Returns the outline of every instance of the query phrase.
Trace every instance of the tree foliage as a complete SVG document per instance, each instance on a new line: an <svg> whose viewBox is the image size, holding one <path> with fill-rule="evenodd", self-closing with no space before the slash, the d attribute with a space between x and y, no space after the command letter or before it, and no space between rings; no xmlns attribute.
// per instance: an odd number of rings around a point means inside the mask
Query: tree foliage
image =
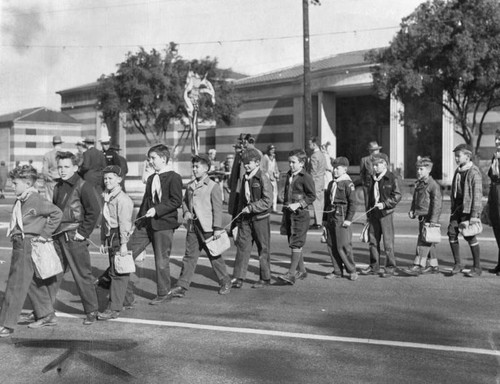
<svg viewBox="0 0 500 384"><path fill-rule="evenodd" d="M488 112L500 105L500 3L496 0L431 0L422 4L411 14L402 20L399 31L393 39L388 48L370 51L367 56L367 60L377 64L373 67L374 85L380 97L387 97L392 93L404 101L407 96L425 96L431 101L440 105L450 113L455 122L455 131L464 138L465 142L474 146L477 153L483 134L483 123Z"/></svg>
<svg viewBox="0 0 500 384"><path fill-rule="evenodd" d="M176 43L172 43L162 52L152 49L149 53L142 47L135 53L129 52L123 62L119 64L116 72L107 76L103 75L98 79L97 98L97 108L101 111L104 121L110 126L116 125L121 113L126 116L125 127L135 129L141 133L149 144L162 142L168 129L172 127L175 121L181 122L185 127L189 126L183 96L187 75L189 70L207 77L213 84L216 96L216 102L214 106L208 98L200 98L199 111L198 116L200 121L213 121L217 123L230 124L236 116L239 100L235 94L232 84L225 80L224 72L217 68L217 60L209 57L198 60L186 60L178 55Z"/></svg>

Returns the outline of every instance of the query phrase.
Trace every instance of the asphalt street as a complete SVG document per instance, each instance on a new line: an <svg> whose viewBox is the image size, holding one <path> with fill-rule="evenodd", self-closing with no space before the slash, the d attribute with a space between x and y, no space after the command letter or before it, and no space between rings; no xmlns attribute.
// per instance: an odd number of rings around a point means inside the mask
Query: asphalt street
<svg viewBox="0 0 500 384"><path fill-rule="evenodd" d="M344 279L325 280L323 276L332 270L325 244L320 244L320 231L310 231L304 253L310 276L292 286L275 285L262 289L252 289L250 284L258 278L258 265L255 249L245 285L226 296L217 295L218 287L206 256L201 258L192 285L185 297L153 307L147 304L155 295L154 262L150 248L146 259L137 265L136 289L137 301L133 309L124 311L119 319L82 326L83 310L70 273L66 275L56 308L59 322L57 326L33 330L19 324L12 338L0 340L0 383L117 383L126 382L149 383L500 383L500 278L485 271L495 265L498 251L491 229L487 226L479 238L484 272L480 278L450 277L447 272L454 263L445 237L438 246L441 274L415 277L395 277L384 279L377 276L362 276L355 282ZM396 213L396 257L400 266L411 266L415 251L417 224L406 217L410 202L402 202ZM272 215L272 275L285 272L289 262L289 251L285 238L279 235L280 215ZM4 233L11 206L9 201L0 207L0 292L4 291L10 263L10 244ZM171 263L171 273L174 281L179 275L184 247L185 230L179 229L175 235ZM357 265L360 269L368 263L368 248L358 238L363 224L354 225L353 243ZM97 249L90 247L95 276L107 268L107 257L98 254ZM230 274L233 268L235 252L234 247L224 255ZM463 257L471 264L470 250L462 239ZM105 309L107 291L99 289L100 303ZM442 225L447 222L449 205L445 204ZM98 244L98 230L91 239Z"/></svg>

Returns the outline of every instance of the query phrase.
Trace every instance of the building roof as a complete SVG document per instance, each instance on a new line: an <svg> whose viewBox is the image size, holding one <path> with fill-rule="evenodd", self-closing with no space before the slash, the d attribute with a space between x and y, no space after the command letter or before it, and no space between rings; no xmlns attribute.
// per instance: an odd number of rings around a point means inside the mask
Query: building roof
<svg viewBox="0 0 500 384"><path fill-rule="evenodd" d="M19 121L40 122L53 123L69 123L78 124L78 121L73 118L67 114L63 112L55 111L50 110L44 107L39 107L35 108L32 108L20 110L15 112L3 115L0 116L0 123L12 122Z"/></svg>
<svg viewBox="0 0 500 384"><path fill-rule="evenodd" d="M371 50L364 50L341 53L311 62L311 73L318 72L324 70L338 69L346 67L350 67L362 65L368 65L369 63L365 61L365 54ZM258 75L247 77L236 81L235 86L250 85L255 85L263 83L297 79L303 76L303 64L301 64Z"/></svg>
<svg viewBox="0 0 500 384"><path fill-rule="evenodd" d="M98 83L96 80L95 82L89 83L75 87L62 90L55 92L58 94L71 93L75 92L79 92L87 90L89 90L91 91L96 89L98 85Z"/></svg>

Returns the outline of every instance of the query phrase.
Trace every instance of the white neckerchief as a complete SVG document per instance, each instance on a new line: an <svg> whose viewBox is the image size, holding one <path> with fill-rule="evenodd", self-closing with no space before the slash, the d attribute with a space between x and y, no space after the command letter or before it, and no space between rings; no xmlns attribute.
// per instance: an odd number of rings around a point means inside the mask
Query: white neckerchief
<svg viewBox="0 0 500 384"><path fill-rule="evenodd" d="M110 223L111 221L111 215L109 207L110 201L115 197L121 192L121 186L119 185L116 187L111 191L105 191L103 194L104 201L103 212L102 212L105 219L106 223ZM109 235L109 228L106 228L108 233L105 235Z"/></svg>
<svg viewBox="0 0 500 384"><path fill-rule="evenodd" d="M260 167L256 167L255 169L248 174L245 174L245 185L244 183L245 195L246 201L249 202L251 201L251 196L250 189L249 180L253 178L258 171Z"/></svg>
<svg viewBox="0 0 500 384"><path fill-rule="evenodd" d="M453 195L456 199L462 176L461 173L462 173L469 170L471 168L472 168L473 163L471 162L469 162L469 163L462 166L459 166L457 172L455 183L453 190Z"/></svg>
<svg viewBox="0 0 500 384"><path fill-rule="evenodd" d="M334 200L337 189L337 183L341 181L347 180L351 181L351 179L347 173L346 173L333 180L332 190L330 199L332 204L334 203Z"/></svg>
<svg viewBox="0 0 500 384"><path fill-rule="evenodd" d="M162 197L162 192L160 179L159 175L168 171L168 169L166 169L159 171L155 172L155 174L152 181L152 186L151 191L153 203L158 203L161 201ZM156 196L156 201L155 199Z"/></svg>
<svg viewBox="0 0 500 384"><path fill-rule="evenodd" d="M373 173L374 187L374 192L375 204L379 203L380 197L379 186L379 182L387 172L387 169L386 169L377 176L374 174Z"/></svg>
<svg viewBox="0 0 500 384"><path fill-rule="evenodd" d="M21 209L21 204L28 199L31 194L38 191L33 187L28 187L22 194L15 199L17 199L12 211L12 215L7 232L7 237L9 237L14 229L18 226L21 231L23 239L24 237L23 229L24 231L23 222L23 217Z"/></svg>

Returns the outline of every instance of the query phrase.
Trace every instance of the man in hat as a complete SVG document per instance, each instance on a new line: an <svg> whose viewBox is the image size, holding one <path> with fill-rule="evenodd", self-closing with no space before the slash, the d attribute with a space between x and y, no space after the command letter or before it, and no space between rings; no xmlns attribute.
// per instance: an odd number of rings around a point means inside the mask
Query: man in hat
<svg viewBox="0 0 500 384"><path fill-rule="evenodd" d="M314 222L309 229L322 229L322 221L324 201L325 176L327 165L325 157L320 149L320 143L318 137L311 137L309 140L309 149L312 151L308 163L308 170L312 177L315 185L316 198L313 203L314 217Z"/></svg>
<svg viewBox="0 0 500 384"><path fill-rule="evenodd" d="M102 150L103 153L106 161L106 166L108 166L115 165L120 166L120 161L116 152L110 149L110 136L104 136L99 140L101 144Z"/></svg>
<svg viewBox="0 0 500 384"><path fill-rule="evenodd" d="M102 177L102 171L106 166L106 161L103 153L95 148L95 138L92 136L87 136L84 140L85 145L87 146L87 150L83 153L83 162L80 168L79 172L83 179L92 185L93 185L96 190L101 195L103 190L102 188L103 184Z"/></svg>
<svg viewBox="0 0 500 384"><path fill-rule="evenodd" d="M450 245L454 259L454 266L451 273L453 275L462 271L463 265L461 261L458 237L459 232L471 224L480 223L480 219L482 210L482 179L481 172L477 166L472 163L472 146L465 144L459 144L453 151L455 155L455 160L458 166L453 177L450 199L451 199L451 211L450 222L448 228L448 236ZM464 235L464 239L468 242L473 258L473 266L470 271L464 274L468 277L476 277L481 275L482 271L480 263L480 249L478 241L475 235L469 236Z"/></svg>
<svg viewBox="0 0 500 384"><path fill-rule="evenodd" d="M374 275L380 273L380 244L383 235L384 248L386 255L385 271L380 277L389 277L395 274L396 262L394 250L394 229L393 214L397 205L402 198L397 178L393 173L388 170L387 157L380 153L372 156L371 160L373 165L373 174L368 199L370 209L374 209L368 213L369 227L369 241L370 263L369 267L360 272L364 275Z"/></svg>
<svg viewBox="0 0 500 384"><path fill-rule="evenodd" d="M61 151L63 142L60 136L53 136L52 145L53 143L53 149L45 154L43 158L43 165L42 172L45 183L45 194L47 199L52 202L53 196L54 188L60 176L57 167L57 159L56 161L57 152Z"/></svg>
<svg viewBox="0 0 500 384"><path fill-rule="evenodd" d="M272 209L273 213L277 213L278 184L280 174L276 157L276 147L272 144L267 146L267 150L262 159L260 167L262 171L266 174L271 182L273 192L273 196Z"/></svg>
<svg viewBox="0 0 500 384"><path fill-rule="evenodd" d="M85 138L80 138L76 143L75 145L77 149L77 153L75 155L77 159L78 167L80 168L83 163L83 154L86 150L87 149L86 146L83 141L84 139Z"/></svg>
<svg viewBox="0 0 500 384"><path fill-rule="evenodd" d="M380 147L376 141L371 141L368 146L369 155L362 158L360 164L360 177L362 182L363 188L364 197L365 205L365 209L368 210L368 195L371 183L373 172L373 162L372 157L379 154L385 157L387 164L389 164L389 160L387 155L380 152L381 146Z"/></svg>

